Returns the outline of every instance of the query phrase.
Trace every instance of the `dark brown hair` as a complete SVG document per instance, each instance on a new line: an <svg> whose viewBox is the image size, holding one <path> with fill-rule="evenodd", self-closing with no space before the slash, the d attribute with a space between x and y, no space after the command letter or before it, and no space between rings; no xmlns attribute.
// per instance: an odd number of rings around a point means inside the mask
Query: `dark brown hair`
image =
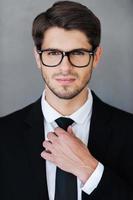
<svg viewBox="0 0 133 200"><path fill-rule="evenodd" d="M40 50L42 45L43 39L45 36L45 31L52 27L56 27L63 28L67 30L71 30L75 29L83 32L88 38L88 40L94 49L99 45L101 36L101 27L99 19L95 16L91 10L90 10L85 6L79 3L70 1L60 1L55 3L54 2L53 6L44 12L40 14L35 18L33 22L32 33L33 38L36 48Z"/></svg>

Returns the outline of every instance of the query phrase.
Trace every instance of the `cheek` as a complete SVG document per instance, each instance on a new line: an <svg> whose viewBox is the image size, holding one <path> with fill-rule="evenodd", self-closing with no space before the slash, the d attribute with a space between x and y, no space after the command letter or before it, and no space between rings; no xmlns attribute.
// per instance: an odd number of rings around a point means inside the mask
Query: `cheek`
<svg viewBox="0 0 133 200"><path fill-rule="evenodd" d="M92 71L92 69L90 69L86 68L85 70L85 68L83 69L78 73L80 78L80 80L85 81L89 79L91 75Z"/></svg>
<svg viewBox="0 0 133 200"><path fill-rule="evenodd" d="M52 68L44 68L46 69L42 69L42 75L47 82L51 82L52 81L53 83L54 79L53 76L54 78L54 76L57 72L57 70Z"/></svg>
<svg viewBox="0 0 133 200"><path fill-rule="evenodd" d="M44 77L50 78L52 76L53 72L52 71L54 70L50 70L45 67L45 68L46 69L42 68L42 73Z"/></svg>

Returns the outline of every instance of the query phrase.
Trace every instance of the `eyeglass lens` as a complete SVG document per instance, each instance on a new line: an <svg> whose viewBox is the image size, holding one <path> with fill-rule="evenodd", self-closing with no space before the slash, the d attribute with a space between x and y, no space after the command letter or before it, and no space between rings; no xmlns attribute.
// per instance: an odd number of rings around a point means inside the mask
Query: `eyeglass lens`
<svg viewBox="0 0 133 200"><path fill-rule="evenodd" d="M75 66L80 67L84 66L89 65L90 60L91 56L88 51L83 50L79 50L80 49L76 50L73 50L69 52L66 53L71 64ZM43 51L41 56L42 62L44 65L49 66L56 66L60 64L64 56L62 51L56 50L57 49L53 50L54 49L50 50L45 50Z"/></svg>

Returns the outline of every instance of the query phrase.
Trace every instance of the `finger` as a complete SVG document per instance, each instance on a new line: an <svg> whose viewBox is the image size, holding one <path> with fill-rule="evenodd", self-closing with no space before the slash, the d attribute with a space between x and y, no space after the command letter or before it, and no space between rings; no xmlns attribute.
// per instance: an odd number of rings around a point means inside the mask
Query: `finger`
<svg viewBox="0 0 133 200"><path fill-rule="evenodd" d="M53 144L56 140L57 142L57 138L58 136L53 132L49 132L47 135L48 140L52 142Z"/></svg>
<svg viewBox="0 0 133 200"><path fill-rule="evenodd" d="M66 131L63 129L59 127L58 127L54 129L55 134L59 137L60 136L63 134L66 134Z"/></svg>
<svg viewBox="0 0 133 200"><path fill-rule="evenodd" d="M67 131L69 134L74 134L72 128L72 126L68 126Z"/></svg>
<svg viewBox="0 0 133 200"><path fill-rule="evenodd" d="M51 154L45 151L44 150L41 154L41 157L46 160L50 161L54 163L54 156Z"/></svg>
<svg viewBox="0 0 133 200"><path fill-rule="evenodd" d="M48 141L44 141L43 144L43 146L46 150L48 153L50 151L52 154L53 148L52 143Z"/></svg>

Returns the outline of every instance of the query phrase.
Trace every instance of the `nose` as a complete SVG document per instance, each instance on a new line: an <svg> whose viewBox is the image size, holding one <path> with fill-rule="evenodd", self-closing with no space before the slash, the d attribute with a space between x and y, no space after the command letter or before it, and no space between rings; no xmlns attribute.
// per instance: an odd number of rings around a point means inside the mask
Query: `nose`
<svg viewBox="0 0 133 200"><path fill-rule="evenodd" d="M72 70L73 67L69 61L68 57L66 54L63 58L63 59L60 65L60 68L62 72L67 73Z"/></svg>

